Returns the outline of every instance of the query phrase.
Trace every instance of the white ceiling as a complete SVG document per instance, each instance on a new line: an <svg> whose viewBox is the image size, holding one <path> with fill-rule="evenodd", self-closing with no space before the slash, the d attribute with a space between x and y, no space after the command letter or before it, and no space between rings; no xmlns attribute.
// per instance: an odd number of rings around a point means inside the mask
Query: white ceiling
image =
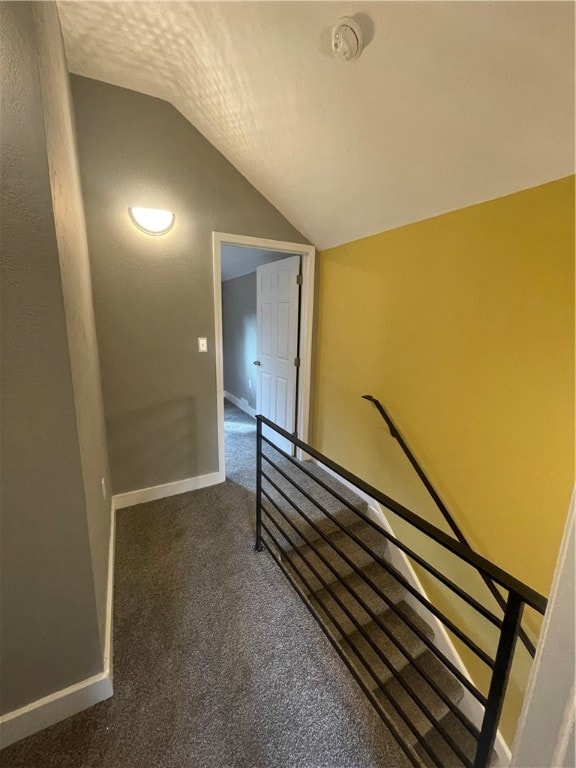
<svg viewBox="0 0 576 768"><path fill-rule="evenodd" d="M173 104L316 246L324 248L560 178L574 173L574 2L274 2L60 2L59 7L71 71L166 99ZM369 41L359 61L345 64L330 56L329 28L343 15L354 15Z"/></svg>
<svg viewBox="0 0 576 768"><path fill-rule="evenodd" d="M227 244L221 245L221 278L222 282L249 274L256 271L259 266L289 257L293 254L254 248L243 246Z"/></svg>

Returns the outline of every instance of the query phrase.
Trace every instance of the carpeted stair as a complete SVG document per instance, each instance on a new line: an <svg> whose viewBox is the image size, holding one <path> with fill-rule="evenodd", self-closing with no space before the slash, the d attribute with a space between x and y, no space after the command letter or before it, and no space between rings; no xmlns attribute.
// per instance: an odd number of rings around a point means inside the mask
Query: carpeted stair
<svg viewBox="0 0 576 768"><path fill-rule="evenodd" d="M291 462L269 451L277 470L264 460L263 470L276 486L263 479L263 487L274 503L264 496L263 505L276 524L267 523L281 548L280 558L287 563L317 617L330 631L363 681L373 692L404 741L412 747L424 767L435 765L423 745L398 713L396 706L405 712L413 728L437 757L441 768L460 768L464 764L442 737L425 713L424 708L439 722L467 758L473 763L476 741L450 710L447 703L434 691L418 668L434 681L449 701L456 705L463 697L463 687L427 647L421 637L408 626L406 619L426 637L433 640L434 631L405 601L405 589L370 554L351 538L351 533L378 556L388 561L388 544L385 537ZM367 504L316 464L305 462L300 465L369 517ZM357 573L351 562L385 594L387 602ZM372 671L368 671L352 649L357 650L364 656ZM309 522L296 512L286 496L308 516ZM329 512L332 520L307 497L312 497ZM334 572L358 595L353 596L337 578ZM350 563L333 549L332 544L338 546ZM329 565L325 564L313 549L318 551ZM414 696L408 693L405 686L414 691ZM359 605L359 597L368 610Z"/></svg>

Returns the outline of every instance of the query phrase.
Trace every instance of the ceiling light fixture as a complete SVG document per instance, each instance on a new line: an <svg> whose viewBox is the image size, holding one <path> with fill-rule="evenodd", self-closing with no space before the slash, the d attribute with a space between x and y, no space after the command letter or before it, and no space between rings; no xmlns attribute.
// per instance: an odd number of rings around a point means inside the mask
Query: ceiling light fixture
<svg viewBox="0 0 576 768"><path fill-rule="evenodd" d="M361 29L357 22L353 19L349 17L342 17L333 29L332 38L332 48L334 57L342 61L353 61L359 58L363 49L363 37Z"/></svg>
<svg viewBox="0 0 576 768"><path fill-rule="evenodd" d="M162 209L142 207L128 207L129 215L133 223L142 231L151 235L162 235L169 231L173 226L175 219L175 214L171 211Z"/></svg>

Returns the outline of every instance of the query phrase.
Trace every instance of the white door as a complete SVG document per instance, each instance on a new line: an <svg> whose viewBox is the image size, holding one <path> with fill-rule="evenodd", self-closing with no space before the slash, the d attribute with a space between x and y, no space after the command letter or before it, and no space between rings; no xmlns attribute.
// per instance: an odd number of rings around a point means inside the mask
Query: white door
<svg viewBox="0 0 576 768"><path fill-rule="evenodd" d="M257 412L291 433L295 432L297 379L299 291L298 278L300 267L300 256L293 256L257 268L257 315L258 357L255 363L258 367ZM269 428L264 427L263 434L285 451L292 453L292 444Z"/></svg>

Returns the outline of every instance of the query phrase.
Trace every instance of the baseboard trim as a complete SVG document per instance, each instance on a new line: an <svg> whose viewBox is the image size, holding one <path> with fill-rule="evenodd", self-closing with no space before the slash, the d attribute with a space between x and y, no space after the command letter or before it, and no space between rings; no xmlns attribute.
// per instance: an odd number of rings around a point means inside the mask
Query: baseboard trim
<svg viewBox="0 0 576 768"><path fill-rule="evenodd" d="M473 682L468 670L441 621L425 610L417 599L408 594L404 598L417 613L434 628L436 645L439 650L443 652L468 679ZM368 505L369 516L391 534L396 535L383 509L379 503L320 462L313 459L315 463L353 492ZM427 593L406 555L396 547L390 547L390 562L425 599L431 602ZM465 688L461 706L462 710L476 727L481 727L484 710L480 704ZM491 764L492 768L504 767L510 765L511 751L500 731L498 730L494 747L498 761Z"/></svg>
<svg viewBox="0 0 576 768"><path fill-rule="evenodd" d="M169 483L115 495L113 498L116 510L196 490L218 484L225 481L225 474L219 471L210 474L193 477Z"/></svg>
<svg viewBox="0 0 576 768"><path fill-rule="evenodd" d="M251 407L244 398L238 398L230 393L224 390L224 398L228 400L233 404L246 413L255 419L256 414L257 414L256 410Z"/></svg>
<svg viewBox="0 0 576 768"><path fill-rule="evenodd" d="M83 710L111 697L113 692L111 677L104 672L36 701L26 706L0 717L0 749L11 744L59 722Z"/></svg>

